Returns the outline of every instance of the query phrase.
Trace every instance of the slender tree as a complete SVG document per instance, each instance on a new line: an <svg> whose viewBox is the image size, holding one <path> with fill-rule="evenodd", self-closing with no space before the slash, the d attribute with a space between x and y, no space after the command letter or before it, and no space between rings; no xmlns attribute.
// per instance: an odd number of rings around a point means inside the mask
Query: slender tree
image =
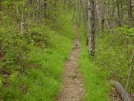
<svg viewBox="0 0 134 101"><path fill-rule="evenodd" d="M99 4L98 0L96 0L96 11L98 19L99 25L98 23L99 27L99 31L103 31L102 30L101 18L101 14Z"/></svg>
<svg viewBox="0 0 134 101"><path fill-rule="evenodd" d="M39 23L41 26L42 22L42 4L43 4L41 0L39 0L38 3L38 13L39 11L38 15Z"/></svg>
<svg viewBox="0 0 134 101"><path fill-rule="evenodd" d="M80 0L76 0L76 11L77 15L76 13L77 19L77 24L79 28L80 26Z"/></svg>
<svg viewBox="0 0 134 101"><path fill-rule="evenodd" d="M90 30L89 37L88 42L89 40L88 45L89 49L88 50L90 55L94 56L95 54L95 7L94 0L88 0L88 11L89 25L90 28L88 29Z"/></svg>
<svg viewBox="0 0 134 101"><path fill-rule="evenodd" d="M1 15L2 9L2 3L1 2L3 1L0 0L0 21L2 19Z"/></svg>
<svg viewBox="0 0 134 101"><path fill-rule="evenodd" d="M82 0L82 7L83 19L83 23L84 31L86 39L87 39L88 34L87 36L88 33L87 30L88 26L87 28L88 24L87 26L88 18L88 9L87 0Z"/></svg>
<svg viewBox="0 0 134 101"><path fill-rule="evenodd" d="M129 23L132 28L133 25L133 21L132 8L132 1L130 0L128 0L128 11Z"/></svg>

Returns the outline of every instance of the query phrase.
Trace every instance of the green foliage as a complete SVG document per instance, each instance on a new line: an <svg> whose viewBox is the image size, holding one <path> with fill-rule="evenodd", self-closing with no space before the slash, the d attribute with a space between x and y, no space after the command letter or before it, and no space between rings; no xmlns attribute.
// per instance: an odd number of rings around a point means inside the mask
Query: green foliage
<svg viewBox="0 0 134 101"><path fill-rule="evenodd" d="M4 78L0 77L0 88L2 85L2 79Z"/></svg>
<svg viewBox="0 0 134 101"><path fill-rule="evenodd" d="M84 34L81 28L79 30L78 28L81 38L81 44L82 42L81 49L79 59L79 66L80 70L83 74L84 78L85 94L84 101L98 101L99 98L99 101L110 101L108 93L109 93L109 89L108 80L107 82L106 77L108 72L103 70L100 68L99 67L99 66L94 63L96 61L90 58L90 60L88 55L87 48L85 45L85 39Z"/></svg>
<svg viewBox="0 0 134 101"><path fill-rule="evenodd" d="M134 48L133 43L134 38L133 35L134 31L133 28L129 29L127 26L116 28L115 28L112 35L107 32L103 32L99 37L97 35L96 42L96 55L95 60L97 65L98 64L101 68L102 66L104 71L108 71L107 78L108 79L114 79L120 82L125 87L127 79L129 69L130 65L131 58L132 56L132 52ZM129 85L129 89L128 91L132 90L134 88L130 87L130 86L134 85L134 83L130 81L131 83ZM134 76L132 73L130 79L132 80ZM131 72L133 72L132 70Z"/></svg>
<svg viewBox="0 0 134 101"><path fill-rule="evenodd" d="M50 15L48 19L46 18L41 18L43 19L43 23L44 24L40 25L35 17L34 22L33 21L32 16L30 20L30 17L28 22L26 22L27 15L30 11L31 10L27 8L23 8L24 3L26 7L27 2L21 0L16 2L12 2L12 4L10 0L6 1L2 2L3 7L2 18L1 22L2 26L0 26L0 91L1 89L0 96L0 100L3 101L53 101L59 89L61 82L61 75L64 62L71 48L72 40L74 36L72 32L72 24L70 20L70 14L68 13L67 12L68 16L59 16L60 10L61 12L61 7L57 7L57 11L52 10L49 10L47 14ZM24 19L25 23L23 27L24 27L24 33L20 33L20 31L21 15L22 11L24 11ZM17 15L16 12L15 6L18 6L19 13L20 15ZM37 14L34 15L37 17ZM52 5L48 6L52 7ZM5 13L8 12L9 14ZM64 13L66 12L65 10Z"/></svg>

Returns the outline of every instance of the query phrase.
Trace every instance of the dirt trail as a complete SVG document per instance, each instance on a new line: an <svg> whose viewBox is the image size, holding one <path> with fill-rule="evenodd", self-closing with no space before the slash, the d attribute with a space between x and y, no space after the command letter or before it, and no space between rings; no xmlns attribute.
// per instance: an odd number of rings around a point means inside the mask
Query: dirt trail
<svg viewBox="0 0 134 101"><path fill-rule="evenodd" d="M82 98L83 100L84 92L83 81L82 74L79 72L78 67L78 58L80 50L80 39L78 33L76 29L76 24L73 24L73 31L76 36L75 40L74 40L72 49L70 54L67 60L65 61L63 75L63 82L61 90L58 97L56 101L83 101Z"/></svg>

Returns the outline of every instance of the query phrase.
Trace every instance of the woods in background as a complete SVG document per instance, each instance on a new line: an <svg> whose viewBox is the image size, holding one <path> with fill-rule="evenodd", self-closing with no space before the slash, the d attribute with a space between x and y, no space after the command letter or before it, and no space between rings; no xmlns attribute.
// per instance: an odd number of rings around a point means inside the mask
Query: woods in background
<svg viewBox="0 0 134 101"><path fill-rule="evenodd" d="M69 52L73 39L71 23L69 18L70 14L66 11L71 8L72 3L61 0L0 0L0 92L0 100L7 101L52 101L57 93L60 86L61 80L60 76L62 71L63 62L67 56ZM52 61L56 61L53 64Z"/></svg>
<svg viewBox="0 0 134 101"><path fill-rule="evenodd" d="M133 18L134 20L133 13L133 7L134 1L130 0L102 0L104 1L98 0L76 0L76 4L77 18L77 22L78 26L80 26L80 22L82 21L84 25L84 32L87 40L87 44L89 44L89 54L93 55L95 54L94 49L95 51L95 47L94 34L95 30L99 31L99 33L100 33L106 29L109 31L113 28L117 27L121 27L125 25L129 25L127 26L132 27L134 26L133 23L134 23ZM80 13L82 15L82 19L80 15Z"/></svg>
<svg viewBox="0 0 134 101"><path fill-rule="evenodd" d="M36 95L30 96L35 93L37 88L42 87L46 82L41 79L45 75L48 79L44 79L50 83L45 85L51 85L55 82L54 86L50 87L48 91L46 95L50 93L48 97L52 97L56 94L49 91L55 88L55 92L57 89L59 80L60 70L53 68L49 68L50 64L47 65L43 63L53 58L51 56L65 56L60 54L64 49L64 52L66 48L65 46L71 43L69 40L73 39L73 35L69 31L71 28L71 26L66 19L70 19L71 15L75 15L78 27L83 27L86 44L88 48L89 57L93 57L93 62L104 71L106 72L104 74L107 79L113 79L119 81L125 87L127 81L128 91L132 94L134 91L134 74L133 76L134 68L133 69L134 63L130 62L134 48L134 0L0 0L0 91L0 98L9 101L13 99L22 99L20 98L30 99ZM47 58L45 54L49 54L51 58ZM35 81L42 81L40 85ZM62 42L58 38L63 38L61 39L66 42ZM35 67L41 67L41 70L40 70ZM69 13L65 14L68 9ZM55 51L59 48L62 50ZM41 93L40 94L41 96L45 96ZM38 100L43 98L39 97ZM36 84L35 87L32 85ZM66 39L66 37L71 39ZM62 43L62 47L60 46ZM60 53L57 55L55 54Z"/></svg>
<svg viewBox="0 0 134 101"><path fill-rule="evenodd" d="M108 74L106 75L108 78L117 80L122 83L125 87L129 80L129 85L128 89L132 94L133 90L134 81L133 83L134 76L132 73L134 69L132 65L134 64L130 62L134 48L134 27L134 9L133 4L134 6L134 1L132 0L76 0L77 2L77 7L76 5L77 11L77 20L78 28L81 22L82 22L85 35L86 39L86 43L88 46L89 57L94 56L95 60L95 62L104 68L105 71L108 71ZM133 69L128 68L130 67L133 68ZM128 74L130 78L128 79Z"/></svg>

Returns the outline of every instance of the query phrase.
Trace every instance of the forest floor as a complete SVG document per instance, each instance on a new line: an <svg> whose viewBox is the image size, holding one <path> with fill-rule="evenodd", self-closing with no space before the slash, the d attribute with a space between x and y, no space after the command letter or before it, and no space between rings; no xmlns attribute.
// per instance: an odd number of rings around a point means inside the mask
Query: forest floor
<svg viewBox="0 0 134 101"><path fill-rule="evenodd" d="M83 77L79 70L78 65L78 60L80 49L80 38L77 31L76 26L76 24L73 24L73 31L76 36L75 40L74 40L72 49L70 54L67 60L65 61L63 73L63 81L61 89L58 96L57 101L82 101L83 98L85 93L84 92Z"/></svg>

